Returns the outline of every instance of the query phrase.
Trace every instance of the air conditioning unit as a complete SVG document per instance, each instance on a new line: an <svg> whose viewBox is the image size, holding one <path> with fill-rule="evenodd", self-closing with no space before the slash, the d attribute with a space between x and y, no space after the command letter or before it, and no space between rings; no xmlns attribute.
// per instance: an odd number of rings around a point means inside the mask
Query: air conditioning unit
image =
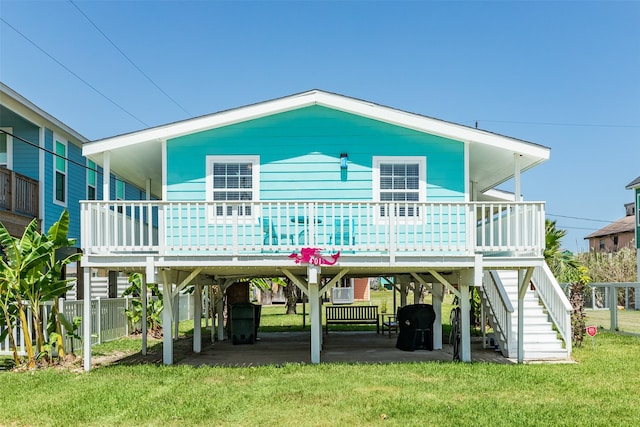
<svg viewBox="0 0 640 427"><path fill-rule="evenodd" d="M331 289L331 302L334 304L350 304L354 302L354 287L335 287Z"/></svg>

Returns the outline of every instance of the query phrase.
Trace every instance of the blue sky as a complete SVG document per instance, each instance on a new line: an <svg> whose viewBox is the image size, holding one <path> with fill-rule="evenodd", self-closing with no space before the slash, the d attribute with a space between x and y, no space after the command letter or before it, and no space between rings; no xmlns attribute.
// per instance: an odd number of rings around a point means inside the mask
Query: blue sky
<svg viewBox="0 0 640 427"><path fill-rule="evenodd" d="M97 139L317 88L471 126L477 121L480 128L552 147L550 161L522 175L525 200L547 200L547 214L569 232L563 244L571 250L586 250L584 236L607 223L573 218L612 221L624 216L623 205L634 198L625 185L640 175L640 2L590 2L572 1L553 2L313 1L263 2L181 1L0 1L0 80L89 139ZM128 61L111 43L112 41L135 65ZM512 183L501 188L513 191Z"/></svg>

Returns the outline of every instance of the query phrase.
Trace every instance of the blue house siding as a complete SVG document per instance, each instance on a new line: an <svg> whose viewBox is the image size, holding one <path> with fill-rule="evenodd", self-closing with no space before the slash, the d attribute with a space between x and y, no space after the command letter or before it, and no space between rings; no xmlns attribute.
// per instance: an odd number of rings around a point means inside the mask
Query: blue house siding
<svg viewBox="0 0 640 427"><path fill-rule="evenodd" d="M62 211L62 207L53 204L53 172L54 156L50 154L53 150L53 141L54 137L52 129L44 128L44 147L46 151L44 157L44 186L41 182L41 191L44 191L44 207L43 230L47 230L59 217Z"/></svg>
<svg viewBox="0 0 640 427"><path fill-rule="evenodd" d="M67 207L70 217L70 221L69 238L73 238L77 239L79 245L80 237L80 206L77 201L86 199L86 168L80 165L85 165L86 161L82 155L81 148L73 144L69 140L67 148L68 150L67 156L69 160L67 164Z"/></svg>
<svg viewBox="0 0 640 427"><path fill-rule="evenodd" d="M39 127L28 121L18 115L3 108L3 115L1 127L8 127L12 129L12 132L17 138L13 138L13 162L12 169L16 172L39 181ZM24 139L30 142L30 144L20 140L18 138Z"/></svg>
<svg viewBox="0 0 640 427"><path fill-rule="evenodd" d="M372 156L427 156L427 201L464 201L464 147L463 143L319 106L313 106L172 139L167 142L167 200L206 200L206 155L260 155L260 200L344 200L359 201L372 200ZM344 152L348 153L349 161L348 169L344 171L339 168L339 155Z"/></svg>

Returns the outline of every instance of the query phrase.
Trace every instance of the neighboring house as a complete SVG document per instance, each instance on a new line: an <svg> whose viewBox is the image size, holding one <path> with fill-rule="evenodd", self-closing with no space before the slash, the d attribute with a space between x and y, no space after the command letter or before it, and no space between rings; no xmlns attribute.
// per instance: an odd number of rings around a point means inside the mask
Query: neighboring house
<svg viewBox="0 0 640 427"><path fill-rule="evenodd" d="M171 308L179 291L192 283L198 295L204 286L213 285L223 291L239 278L288 276L308 297L311 323L311 362L319 363L322 345L322 295L344 279L371 277L394 277L394 283L403 289L411 282L423 284L432 292L435 312L434 349L443 348L441 309L445 288L458 296L461 303L461 359L470 361L469 295L472 287L478 288L496 338L504 355L522 359L568 358L571 352L569 304L543 260L545 222L544 202L525 202L494 187L513 179L516 196L521 194L521 173L547 160L551 151L543 146L331 93L316 90L84 144L83 154L105 169L149 190L159 200L146 202L115 201L105 197L103 201L82 202L83 266L146 273L146 282L163 284L165 308L162 318L166 328L172 325ZM165 334L163 362L173 363L172 334ZM199 328L195 328L194 351L200 352ZM560 342L547 318L552 318L565 343ZM90 347L85 346L85 370L90 368ZM84 324L85 338L91 334L89 322ZM544 302L549 313L543 313L537 298ZM406 292L402 292L401 305L406 304Z"/></svg>
<svg viewBox="0 0 640 427"><path fill-rule="evenodd" d="M13 236L20 237L25 228L35 217L39 220L39 232L46 232L59 218L65 208L70 214L69 238L77 239L78 249L80 245L80 201L103 198L103 181L102 168L82 156L82 144L89 141L70 127L44 111L4 84L0 82L0 220ZM142 198L139 190L112 175L111 198ZM77 276L77 265L67 265L67 274L69 278ZM104 285L93 296L107 296L107 282L105 276ZM73 299L77 297L75 287L66 297ZM82 274L77 278L82 281Z"/></svg>
<svg viewBox="0 0 640 427"><path fill-rule="evenodd" d="M589 242L589 247L590 251L607 252L615 252L625 247L635 247L636 219L635 211L636 207L634 203L625 204L626 216L592 233L585 237Z"/></svg>
<svg viewBox="0 0 640 427"><path fill-rule="evenodd" d="M637 270L638 274L637 281L640 282L640 176L634 180L626 186L626 190L627 189L633 190L634 194L635 214L635 239L637 251Z"/></svg>

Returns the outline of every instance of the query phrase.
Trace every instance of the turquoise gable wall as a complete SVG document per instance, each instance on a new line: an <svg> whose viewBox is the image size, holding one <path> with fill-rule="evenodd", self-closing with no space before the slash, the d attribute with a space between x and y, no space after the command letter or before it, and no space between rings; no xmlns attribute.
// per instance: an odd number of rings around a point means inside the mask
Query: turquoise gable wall
<svg viewBox="0 0 640 427"><path fill-rule="evenodd" d="M372 200L372 156L427 156L427 201L464 200L464 147L463 143L319 106L305 108L185 136L167 141L167 200L205 200L206 155L260 155L260 200ZM340 172L339 157L342 152L348 152L349 163L346 175Z"/></svg>

